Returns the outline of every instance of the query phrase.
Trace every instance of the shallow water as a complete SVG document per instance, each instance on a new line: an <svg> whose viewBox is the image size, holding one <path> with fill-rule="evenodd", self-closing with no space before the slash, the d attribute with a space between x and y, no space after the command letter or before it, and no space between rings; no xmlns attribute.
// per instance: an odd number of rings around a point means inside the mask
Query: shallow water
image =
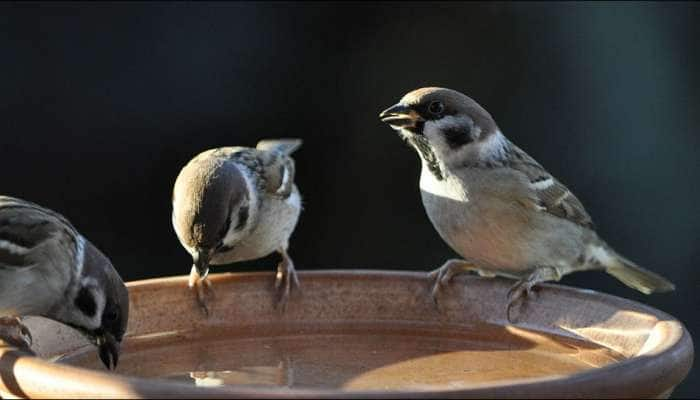
<svg viewBox="0 0 700 400"><path fill-rule="evenodd" d="M340 388L345 390L436 389L455 389L497 381L571 374L606 365L625 358L611 350L585 342L537 333L516 328L486 327L470 330L442 327L412 329L405 326L389 327L377 328L332 328L309 331L264 332L259 335L242 335L230 332L209 332L205 335L176 333L131 338L125 343L117 372L126 375L174 379L200 386L255 385L301 388ZM61 362L102 370L94 350L86 350L64 357Z"/></svg>

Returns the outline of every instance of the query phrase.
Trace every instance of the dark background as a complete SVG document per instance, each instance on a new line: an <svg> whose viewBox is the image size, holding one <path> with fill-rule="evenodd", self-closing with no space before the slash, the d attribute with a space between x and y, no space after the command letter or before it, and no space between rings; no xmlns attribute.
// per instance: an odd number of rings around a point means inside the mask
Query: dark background
<svg viewBox="0 0 700 400"><path fill-rule="evenodd" d="M570 187L584 203L606 240L623 254L675 281L676 293L645 297L601 273L582 273L566 277L562 282L636 299L673 314L698 336L700 211L700 182L698 125L700 121L698 27L699 7L694 4L601 4L343 4L111 3L25 4L2 3L0 11L0 192L40 203L61 212L110 257L126 280L189 273L190 259L178 243L170 223L172 185L181 167L200 150L223 145L254 145L260 137L295 136L305 140L297 155L297 179L306 207L290 245L298 269L343 268L432 269L454 255L433 230L422 208L417 187L419 164L417 157L376 115L411 89L429 85L446 86L467 93L489 110L506 134ZM700 395L699 373L695 372L675 392L676 396ZM247 270L272 270L275 257L244 264Z"/></svg>

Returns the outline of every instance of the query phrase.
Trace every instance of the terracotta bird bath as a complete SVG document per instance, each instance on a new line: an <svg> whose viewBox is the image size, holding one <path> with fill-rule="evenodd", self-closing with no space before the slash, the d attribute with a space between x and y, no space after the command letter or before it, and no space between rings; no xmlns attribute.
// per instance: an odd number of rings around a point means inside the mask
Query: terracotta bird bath
<svg viewBox="0 0 700 400"><path fill-rule="evenodd" d="M270 273L212 274L215 293L210 317L203 316L183 276L131 282L131 319L116 374L104 370L93 347L71 329L38 317L24 320L34 336L33 348L40 358L25 355L10 348L0 348L0 395L10 397L117 397L140 398L169 397L359 398L568 397L668 397L690 370L694 348L689 334L682 324L669 315L639 303L595 292L557 285L543 285L525 306L515 309L513 325L505 320L506 293L512 281L471 276L458 276L435 305L429 295L430 283L425 273L346 270L300 272L302 292L294 292L284 315L273 308L273 279Z"/></svg>

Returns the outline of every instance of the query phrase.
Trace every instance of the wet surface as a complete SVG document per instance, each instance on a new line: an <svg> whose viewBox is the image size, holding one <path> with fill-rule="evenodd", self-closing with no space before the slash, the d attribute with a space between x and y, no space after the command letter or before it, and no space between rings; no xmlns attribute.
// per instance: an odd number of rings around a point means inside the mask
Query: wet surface
<svg viewBox="0 0 700 400"><path fill-rule="evenodd" d="M607 365L625 358L611 350L586 342L509 327L482 326L473 329L451 327L363 326L355 325L351 327L330 327L314 330L292 329L252 332L225 331L202 334L172 332L128 339L124 346L117 373L134 376L167 378L202 386L241 385L299 388L319 388L351 390L405 390L458 389L480 384L516 379L564 376ZM87 349L65 356L60 362L103 370L93 350Z"/></svg>

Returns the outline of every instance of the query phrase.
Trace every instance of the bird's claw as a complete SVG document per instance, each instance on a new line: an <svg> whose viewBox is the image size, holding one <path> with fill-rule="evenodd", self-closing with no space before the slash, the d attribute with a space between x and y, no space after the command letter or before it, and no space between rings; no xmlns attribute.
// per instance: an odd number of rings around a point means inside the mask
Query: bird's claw
<svg viewBox="0 0 700 400"><path fill-rule="evenodd" d="M511 311L514 305L520 301L526 301L529 296L531 295L533 287L536 283L529 280L521 280L516 283L508 290L507 294L508 304L506 309L506 313L507 319L509 323L513 323L513 320L511 316Z"/></svg>
<svg viewBox="0 0 700 400"><path fill-rule="evenodd" d="M437 269L432 271L428 275L429 278L433 283L431 291L431 295L433 302L437 307L438 303L438 297L444 286L448 284L451 279L450 275L445 267L441 267Z"/></svg>
<svg viewBox="0 0 700 400"><path fill-rule="evenodd" d="M193 282L193 287L196 291L198 305L204 314L207 318L210 314L210 310L208 305L209 301L209 298L214 297L214 291L211 282L206 278L204 279L198 279Z"/></svg>
<svg viewBox="0 0 700 400"><path fill-rule="evenodd" d="M463 271L471 269L472 268L464 269L464 262L461 260L449 260L440 267L432 271L428 275L429 279L433 281L431 295L434 303L437 307L439 305L438 298L441 292L451 281L453 277Z"/></svg>
<svg viewBox="0 0 700 400"><path fill-rule="evenodd" d="M279 293L275 306L281 313L285 313L287 304L293 288L300 288L300 285L297 274L293 265L289 259L283 259L278 265L277 272L275 278L275 288Z"/></svg>

